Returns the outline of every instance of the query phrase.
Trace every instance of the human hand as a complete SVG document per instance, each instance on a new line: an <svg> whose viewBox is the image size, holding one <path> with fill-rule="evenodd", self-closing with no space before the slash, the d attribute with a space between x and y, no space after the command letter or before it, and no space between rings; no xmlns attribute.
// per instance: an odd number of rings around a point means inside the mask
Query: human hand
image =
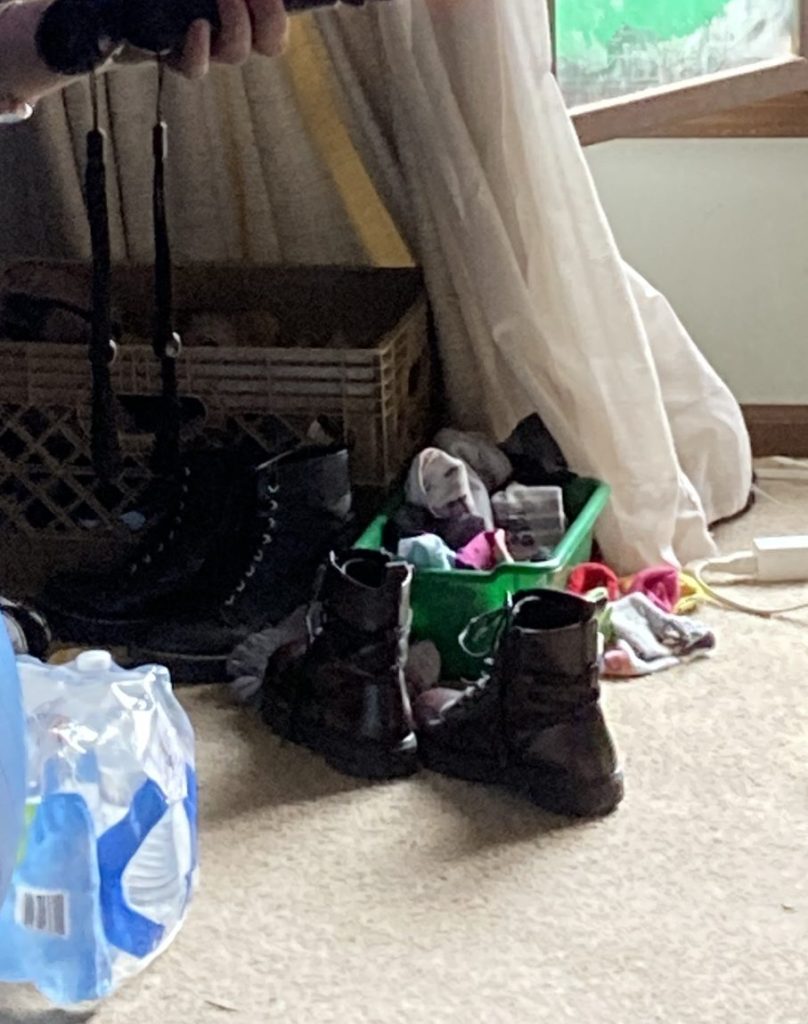
<svg viewBox="0 0 808 1024"><path fill-rule="evenodd" d="M282 0L217 0L221 25L213 37L210 23L200 19L191 25L180 52L174 55L170 63L173 68L188 78L194 79L206 75L211 62L235 65L241 64L254 52L271 57L281 55L288 41L288 17Z"/></svg>

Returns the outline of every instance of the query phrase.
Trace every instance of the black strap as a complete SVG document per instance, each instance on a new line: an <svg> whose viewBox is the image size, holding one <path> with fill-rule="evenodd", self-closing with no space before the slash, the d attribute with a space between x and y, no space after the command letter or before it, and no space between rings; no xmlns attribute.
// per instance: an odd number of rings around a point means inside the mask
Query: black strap
<svg viewBox="0 0 808 1024"><path fill-rule="evenodd" d="M155 440L153 467L159 473L172 473L178 468L180 449L180 405L177 386L176 361L181 349L180 337L173 329L173 295L171 255L165 201L165 167L167 152L167 126L161 115L164 71L161 61L159 68L157 119L153 129L153 150L154 166L153 189L153 219L155 252L154 271L155 306L153 330L153 349L160 363L162 387L162 416Z"/></svg>
<svg viewBox="0 0 808 1024"><path fill-rule="evenodd" d="M87 160L85 176L86 201L92 246L92 306L90 356L92 379L91 447L93 463L99 477L105 481L111 479L119 469L121 456L117 430L115 397L112 389L110 367L115 352L111 320L111 265L108 210L106 190L105 135L99 126L97 87L95 76L90 78L93 115L93 126L87 136Z"/></svg>

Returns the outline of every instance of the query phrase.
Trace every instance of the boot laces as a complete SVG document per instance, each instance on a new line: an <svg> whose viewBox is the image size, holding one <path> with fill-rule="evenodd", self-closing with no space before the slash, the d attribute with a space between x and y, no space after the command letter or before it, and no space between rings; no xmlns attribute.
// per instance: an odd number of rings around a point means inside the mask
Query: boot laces
<svg viewBox="0 0 808 1024"><path fill-rule="evenodd" d="M487 664L491 663L502 638L510 622L512 614L512 606L510 597L506 604L499 608L492 611L483 613L470 620L468 624L459 636L458 641L461 648L470 657L482 659Z"/></svg>
<svg viewBox="0 0 808 1024"><path fill-rule="evenodd" d="M278 485L267 485L266 492L272 496L268 504L268 510L270 514L266 520L267 528L262 534L259 540L248 565L241 578L225 602L225 606L231 607L246 588L250 580L255 574L260 564L265 558L267 549L274 542L274 534L277 527L277 522L273 514L278 511L279 505L276 496L279 490Z"/></svg>
<svg viewBox="0 0 808 1024"><path fill-rule="evenodd" d="M153 563L157 556L161 555L173 540L185 517L188 505L189 484L188 479L191 475L190 467L186 466L183 469L183 481L181 485L179 499L173 516L168 523L169 528L168 532L158 545L150 550L144 551L139 558L132 562L129 568L130 575L134 576Z"/></svg>

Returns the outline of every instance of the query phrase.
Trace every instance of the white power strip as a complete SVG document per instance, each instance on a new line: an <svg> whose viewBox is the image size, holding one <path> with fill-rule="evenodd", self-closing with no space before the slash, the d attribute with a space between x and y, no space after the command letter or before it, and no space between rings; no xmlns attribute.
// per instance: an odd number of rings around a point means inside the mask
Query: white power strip
<svg viewBox="0 0 808 1024"><path fill-rule="evenodd" d="M778 582L793 582L808 581L808 536L796 536L757 538L753 543L753 553L756 563L755 577L758 581L771 583Z"/></svg>

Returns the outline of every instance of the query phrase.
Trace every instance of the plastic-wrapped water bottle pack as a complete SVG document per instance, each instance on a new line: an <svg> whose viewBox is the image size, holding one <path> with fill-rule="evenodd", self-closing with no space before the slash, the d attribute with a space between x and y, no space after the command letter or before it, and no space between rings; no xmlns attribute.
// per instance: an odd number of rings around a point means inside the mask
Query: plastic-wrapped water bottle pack
<svg viewBox="0 0 808 1024"><path fill-rule="evenodd" d="M106 652L90 650L66 665L49 665L28 656L16 659L26 721L27 774L26 823L9 889L0 911L0 981L32 983L54 1003L73 1004L106 996L165 949L183 924L197 881L197 820L193 733L189 720L173 694L168 671L155 665L124 671Z"/></svg>

